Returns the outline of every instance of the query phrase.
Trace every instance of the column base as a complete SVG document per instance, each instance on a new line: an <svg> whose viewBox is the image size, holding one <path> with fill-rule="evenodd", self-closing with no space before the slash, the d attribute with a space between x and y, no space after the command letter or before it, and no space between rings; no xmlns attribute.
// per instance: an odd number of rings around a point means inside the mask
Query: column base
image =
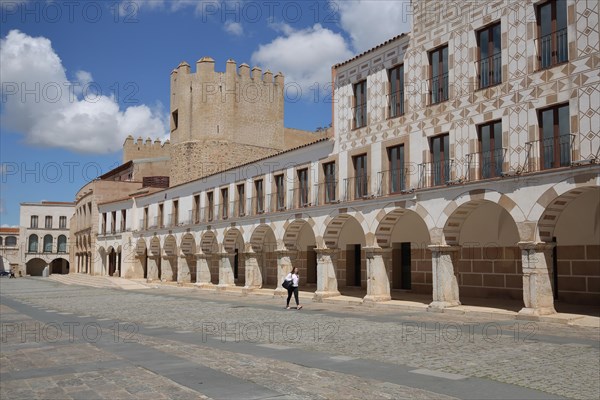
<svg viewBox="0 0 600 400"><path fill-rule="evenodd" d="M217 284L216 287L217 292L229 290L236 288L236 285L232 284Z"/></svg>
<svg viewBox="0 0 600 400"><path fill-rule="evenodd" d="M243 295L247 295L258 289L260 289L260 286L246 286L242 287L242 293Z"/></svg>
<svg viewBox="0 0 600 400"><path fill-rule="evenodd" d="M389 301L391 300L391 296L387 295L367 295L363 298L363 302L368 303L373 303Z"/></svg>
<svg viewBox="0 0 600 400"><path fill-rule="evenodd" d="M341 295L339 291L318 291L314 293L313 300L315 302L322 302L323 299L331 297L339 296Z"/></svg>
<svg viewBox="0 0 600 400"><path fill-rule="evenodd" d="M529 308L525 307L518 312L518 317L526 318L529 317L536 317L546 315L556 314L556 310L552 307Z"/></svg>
<svg viewBox="0 0 600 400"><path fill-rule="evenodd" d="M277 296L281 297L283 296L287 296L288 291L286 289L282 288L276 288L274 291L274 292L273 296Z"/></svg>
<svg viewBox="0 0 600 400"><path fill-rule="evenodd" d="M201 282L197 282L193 284L196 287L202 289L208 289L206 288L214 289L215 285L212 283Z"/></svg>
<svg viewBox="0 0 600 400"><path fill-rule="evenodd" d="M428 305L427 311L434 312L443 312L444 308L449 308L459 306L461 305L460 301L453 301L449 302L445 301L434 301Z"/></svg>

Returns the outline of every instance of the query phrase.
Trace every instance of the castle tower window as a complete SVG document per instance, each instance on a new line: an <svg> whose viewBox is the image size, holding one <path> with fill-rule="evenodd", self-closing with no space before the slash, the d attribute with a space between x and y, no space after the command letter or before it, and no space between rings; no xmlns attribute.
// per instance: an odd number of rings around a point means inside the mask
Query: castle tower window
<svg viewBox="0 0 600 400"><path fill-rule="evenodd" d="M178 110L176 110L172 112L172 131L177 129L178 127Z"/></svg>

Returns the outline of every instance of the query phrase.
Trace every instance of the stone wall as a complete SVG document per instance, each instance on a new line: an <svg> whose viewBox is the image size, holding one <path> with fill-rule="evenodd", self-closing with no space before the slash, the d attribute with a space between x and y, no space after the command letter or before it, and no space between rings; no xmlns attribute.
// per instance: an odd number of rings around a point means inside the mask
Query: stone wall
<svg viewBox="0 0 600 400"><path fill-rule="evenodd" d="M126 139L123 145L123 163L133 160L152 158L168 157L170 153L170 144L168 140L163 144L157 138L154 142L149 138L143 140L140 136L136 141L130 134Z"/></svg>
<svg viewBox="0 0 600 400"><path fill-rule="evenodd" d="M457 279L461 297L502 298L510 298L519 300L523 299L522 286L523 286L521 252L518 247L463 247L457 256L458 268L458 274Z"/></svg>
<svg viewBox="0 0 600 400"><path fill-rule="evenodd" d="M197 142L191 141L171 146L170 185L173 186L187 182L228 169L232 167L275 154L277 151L269 148L259 147L225 141L213 141Z"/></svg>
<svg viewBox="0 0 600 400"><path fill-rule="evenodd" d="M558 245L557 250L558 290L558 300L566 302L584 304L596 304L600 303L600 245L594 245L562 246Z"/></svg>

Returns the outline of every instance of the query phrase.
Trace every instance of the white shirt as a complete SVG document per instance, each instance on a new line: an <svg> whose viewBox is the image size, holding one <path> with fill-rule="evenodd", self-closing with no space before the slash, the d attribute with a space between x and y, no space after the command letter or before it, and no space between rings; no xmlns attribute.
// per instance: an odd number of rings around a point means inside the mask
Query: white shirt
<svg viewBox="0 0 600 400"><path fill-rule="evenodd" d="M291 280L292 282L292 286L294 287L298 287L299 281L299 276L296 274L288 273L288 274L285 278L285 280Z"/></svg>

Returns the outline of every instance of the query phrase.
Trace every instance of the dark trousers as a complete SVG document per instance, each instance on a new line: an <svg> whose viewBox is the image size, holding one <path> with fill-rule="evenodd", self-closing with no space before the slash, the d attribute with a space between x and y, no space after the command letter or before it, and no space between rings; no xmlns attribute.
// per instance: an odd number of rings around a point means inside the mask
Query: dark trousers
<svg viewBox="0 0 600 400"><path fill-rule="evenodd" d="M298 288L299 287L290 287L290 289L288 289L287 306L289 306L290 300L293 292L295 299L295 301L297 306L299 305Z"/></svg>

